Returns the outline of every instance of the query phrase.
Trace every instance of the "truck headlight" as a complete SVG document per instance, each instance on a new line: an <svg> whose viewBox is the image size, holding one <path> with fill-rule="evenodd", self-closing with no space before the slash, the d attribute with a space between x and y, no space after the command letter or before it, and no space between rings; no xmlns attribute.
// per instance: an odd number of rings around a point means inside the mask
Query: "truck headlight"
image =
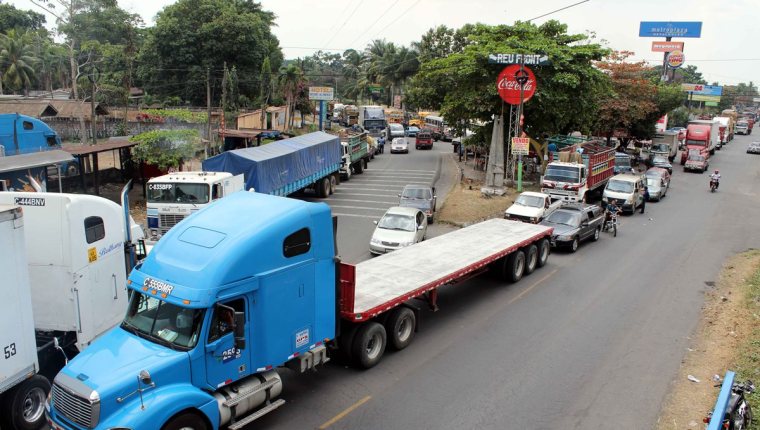
<svg viewBox="0 0 760 430"><path fill-rule="evenodd" d="M603 196L602 201L606 203L608 202L608 198L606 197L604 197Z"/></svg>

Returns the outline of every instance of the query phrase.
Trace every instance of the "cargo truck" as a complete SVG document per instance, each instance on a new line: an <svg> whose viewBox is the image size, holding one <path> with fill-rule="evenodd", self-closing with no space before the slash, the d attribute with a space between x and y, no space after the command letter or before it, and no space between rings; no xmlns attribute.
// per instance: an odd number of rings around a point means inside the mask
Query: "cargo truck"
<svg viewBox="0 0 760 430"><path fill-rule="evenodd" d="M581 143L576 143L566 146L557 152L552 153L553 161L548 163L542 179L542 193L550 195L553 200L560 200L566 202L572 202L587 201L590 193L601 192L609 179L614 175L615 149L603 145L601 141L590 141Z"/></svg>
<svg viewBox="0 0 760 430"><path fill-rule="evenodd" d="M50 381L69 359L81 352L95 339L116 325L123 317L128 301L125 279L135 259L133 243L142 238L138 228L132 220L128 229L122 207L111 201L95 196L48 193L2 192L0 198L0 269L3 277L3 298L0 302L0 376L0 429L5 430L37 429L44 425L44 401L50 389Z"/></svg>
<svg viewBox="0 0 760 430"><path fill-rule="evenodd" d="M369 145L369 137L367 132L353 133L346 131L340 135L340 141L342 148L342 162L340 170L340 175L342 179L348 181L355 174L362 174L366 168L371 156Z"/></svg>
<svg viewBox="0 0 760 430"><path fill-rule="evenodd" d="M359 123L364 130L368 132L373 137L378 137L383 133L387 126L384 110L381 106L362 106L360 109L360 114Z"/></svg>
<svg viewBox="0 0 760 430"><path fill-rule="evenodd" d="M716 145L720 138L719 130L720 124L718 121L710 120L691 120L687 125L687 131L684 150L681 156L681 165L685 165L688 154L693 151L697 151L704 154L705 158L715 153Z"/></svg>
<svg viewBox="0 0 760 430"><path fill-rule="evenodd" d="M722 146L728 143L732 140L734 136L734 132L735 122L732 117L728 116L716 116L713 120L720 122L719 129L719 139Z"/></svg>
<svg viewBox="0 0 760 430"><path fill-rule="evenodd" d="M678 133L666 131L665 132L656 134L652 140L649 150L649 156L650 160L656 156L666 157L670 162L673 162L677 154L679 142L678 139Z"/></svg>
<svg viewBox="0 0 760 430"><path fill-rule="evenodd" d="M340 124L346 127L349 127L356 124L359 124L359 109L354 105L345 105L341 111Z"/></svg>
<svg viewBox="0 0 760 430"><path fill-rule="evenodd" d="M183 429L206 430L224 427L236 430L282 406L283 381L277 369L284 366L300 374L312 370L339 352L359 368L371 368L380 362L386 349L402 350L413 342L422 310L410 300L418 298L436 310L438 289L490 270L511 283L547 264L553 228L500 219L485 221L355 265L340 262L335 245L337 222L327 205L253 193L236 193L209 206L168 232L142 264L133 270L127 283L133 295L123 323L69 362L55 379L46 411L52 429ZM240 222L240 214L255 214L256 222Z"/></svg>

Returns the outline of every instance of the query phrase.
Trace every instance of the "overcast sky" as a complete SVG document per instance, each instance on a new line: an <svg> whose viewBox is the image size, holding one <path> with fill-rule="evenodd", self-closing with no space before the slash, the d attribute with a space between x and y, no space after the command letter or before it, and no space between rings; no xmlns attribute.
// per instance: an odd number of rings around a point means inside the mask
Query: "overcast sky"
<svg viewBox="0 0 760 430"><path fill-rule="evenodd" d="M316 1L295 0L262 0L264 8L275 13L277 17L274 33L278 36L286 58L307 56L319 49L342 51L348 48L362 49L372 39L379 38L405 45L420 38L427 29L439 25L457 28L467 23L510 24L517 20L527 20L580 1L576 0L543 0L539 1L489 0L329 0ZM709 82L718 81L725 85L751 81L760 83L760 2L756 0L590 0L584 3L534 21L540 23L552 18L567 23L571 32L593 31L613 49L635 51L635 58L661 63L663 54L651 52L651 42L662 38L639 38L638 33L640 21L703 21L701 38L673 39L685 42L686 65L696 65ZM153 24L155 15L174 0L118 0L119 4L128 11L139 13L149 26ZM11 4L24 9L35 8L28 0L8 0Z"/></svg>

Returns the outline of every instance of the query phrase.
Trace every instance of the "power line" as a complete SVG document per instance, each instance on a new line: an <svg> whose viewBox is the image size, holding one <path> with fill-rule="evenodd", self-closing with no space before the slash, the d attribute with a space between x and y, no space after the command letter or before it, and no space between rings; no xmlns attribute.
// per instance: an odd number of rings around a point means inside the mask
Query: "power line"
<svg viewBox="0 0 760 430"><path fill-rule="evenodd" d="M373 23L369 26L358 36L348 45L353 45L373 27L401 0L397 0L391 4Z"/></svg>
<svg viewBox="0 0 760 430"><path fill-rule="evenodd" d="M404 16L422 0L416 0L415 2L411 4L408 8L388 24L375 34L374 38L376 39L381 33L391 25L395 23L399 19L403 16Z"/></svg>
<svg viewBox="0 0 760 430"><path fill-rule="evenodd" d="M339 28L335 31L324 45L325 46L329 45L338 33L343 29L346 24L353 16L364 1L365 0L361 0L356 3L356 6L349 15L344 21Z"/></svg>
<svg viewBox="0 0 760 430"><path fill-rule="evenodd" d="M528 22L556 13L560 11L565 10L570 8L587 2L591 0L582 0L582 1L563 7L552 11L527 20L527 22Z"/></svg>

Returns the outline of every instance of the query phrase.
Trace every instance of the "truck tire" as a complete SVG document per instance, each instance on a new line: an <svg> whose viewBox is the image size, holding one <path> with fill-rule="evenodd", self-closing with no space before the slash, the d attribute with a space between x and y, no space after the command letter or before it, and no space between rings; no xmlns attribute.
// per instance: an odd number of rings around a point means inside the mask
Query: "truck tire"
<svg viewBox="0 0 760 430"><path fill-rule="evenodd" d="M529 275L533 273L538 266L538 248L535 244L531 244L523 249L526 257L525 271L525 275Z"/></svg>
<svg viewBox="0 0 760 430"><path fill-rule="evenodd" d="M539 268L545 266L548 261L548 258L551 251L551 248L549 240L544 238L540 242L538 246L538 259L537 264Z"/></svg>
<svg viewBox="0 0 760 430"><path fill-rule="evenodd" d="M334 194L335 191L337 187L339 179L338 179L336 175L332 174L334 175L330 175L329 179L330 183L330 189L329 193L330 195Z"/></svg>
<svg viewBox="0 0 760 430"><path fill-rule="evenodd" d="M318 181L317 189L317 193L320 198L326 198L329 196L330 192L330 182L329 178L323 178Z"/></svg>
<svg viewBox="0 0 760 430"><path fill-rule="evenodd" d="M193 412L183 412L173 418L166 424L162 428L162 430L210 430L204 418L198 414Z"/></svg>
<svg viewBox="0 0 760 430"><path fill-rule="evenodd" d="M412 309L406 306L399 306L390 313L385 323L385 329L388 336L388 345L395 350L401 350L407 347L412 341L414 337L416 328L416 317Z"/></svg>
<svg viewBox="0 0 760 430"><path fill-rule="evenodd" d="M365 163L364 159L360 159L354 166L354 173L357 174L362 174L364 169L364 165Z"/></svg>
<svg viewBox="0 0 760 430"><path fill-rule="evenodd" d="M516 250L507 257L505 261L504 272L504 279L512 283L516 283L521 279L525 272L526 260L525 253L521 250Z"/></svg>
<svg viewBox="0 0 760 430"><path fill-rule="evenodd" d="M3 399L2 410L0 410L0 426L3 430L7 429L28 430L34 430L42 428L45 422L44 406L47 395L51 387L49 381L44 377L40 375L34 375L3 395Z"/></svg>
<svg viewBox="0 0 760 430"><path fill-rule="evenodd" d="M355 363L359 368L368 369L373 367L380 362L385 350L387 339L385 328L380 323L374 322L368 322L360 326L354 338L351 352Z"/></svg>

